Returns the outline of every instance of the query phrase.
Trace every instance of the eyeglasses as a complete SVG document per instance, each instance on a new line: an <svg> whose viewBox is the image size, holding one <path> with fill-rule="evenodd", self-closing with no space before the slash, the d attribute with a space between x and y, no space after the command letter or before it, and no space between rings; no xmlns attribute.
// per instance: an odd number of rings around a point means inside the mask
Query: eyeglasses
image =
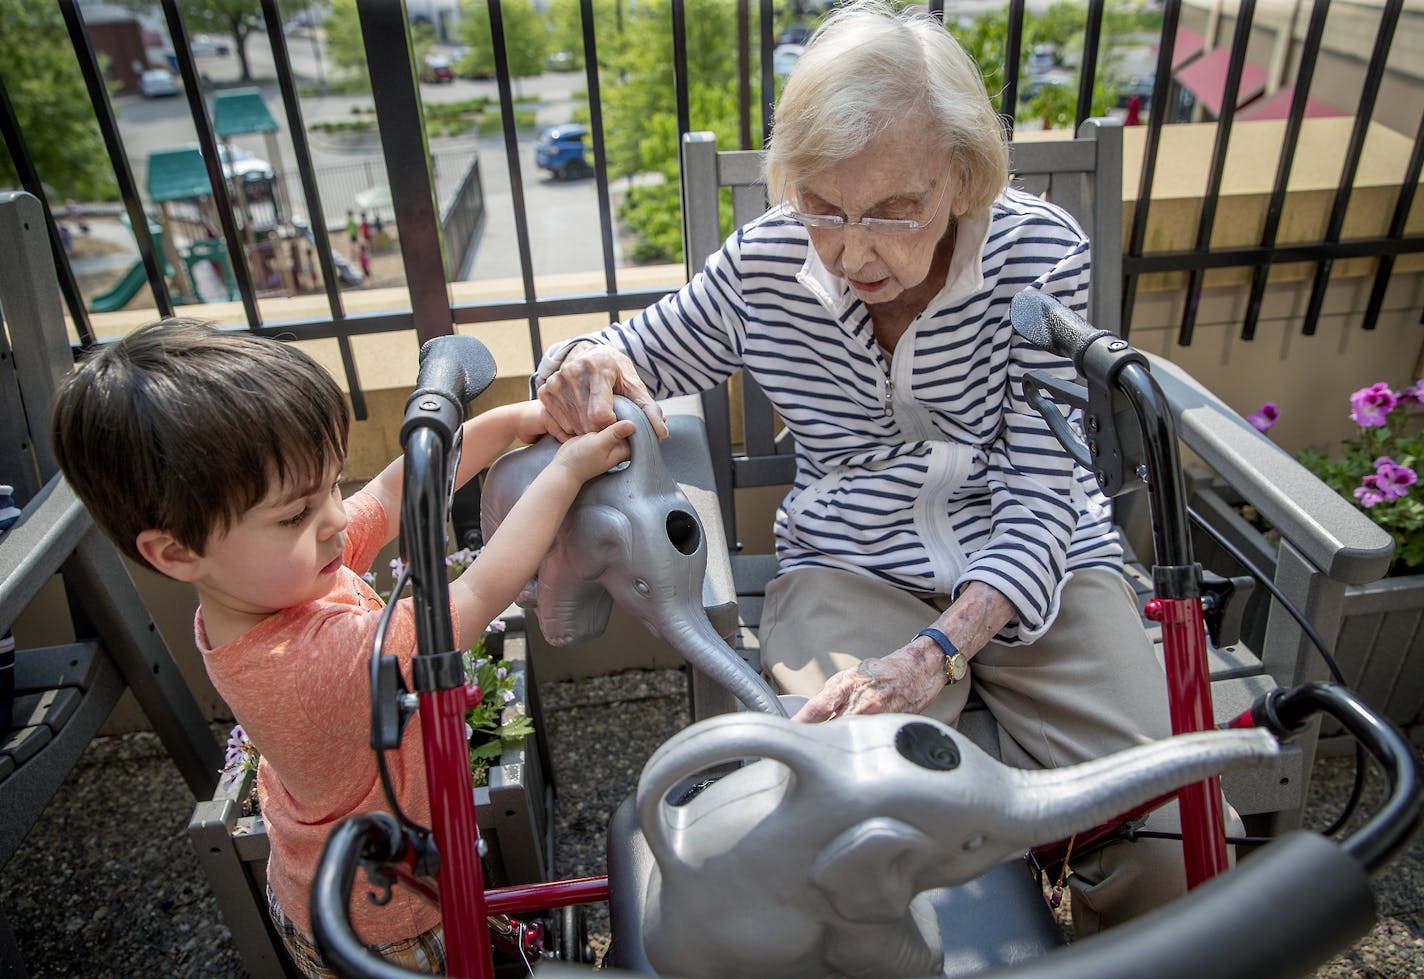
<svg viewBox="0 0 1424 979"><path fill-rule="evenodd" d="M825 230L842 230L848 228L859 227L872 234L887 236L906 236L923 230L933 223L943 202L950 180L946 177L933 212L925 221L863 217L855 222L849 222L841 215L810 213L794 209L789 202L783 203L780 208L782 215L810 229Z"/></svg>

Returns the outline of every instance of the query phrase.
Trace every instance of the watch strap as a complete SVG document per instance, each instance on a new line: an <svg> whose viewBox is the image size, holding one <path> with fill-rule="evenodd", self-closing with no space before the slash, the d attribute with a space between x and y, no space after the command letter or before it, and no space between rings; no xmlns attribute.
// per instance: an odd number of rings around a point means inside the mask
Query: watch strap
<svg viewBox="0 0 1424 979"><path fill-rule="evenodd" d="M967 674L967 659L948 638L943 632L934 628L927 628L917 633L916 638L926 637L932 640L940 649L944 655L943 666L943 671L947 685L957 682Z"/></svg>
<svg viewBox="0 0 1424 979"><path fill-rule="evenodd" d="M934 628L926 628L917 633L916 638L927 637L938 645L947 659L959 654L959 650L942 631Z"/></svg>

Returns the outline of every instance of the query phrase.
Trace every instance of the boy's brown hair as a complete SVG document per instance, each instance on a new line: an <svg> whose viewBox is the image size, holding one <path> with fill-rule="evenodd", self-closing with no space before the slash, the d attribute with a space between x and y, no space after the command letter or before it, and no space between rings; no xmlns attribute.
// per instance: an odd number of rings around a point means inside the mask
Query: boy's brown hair
<svg viewBox="0 0 1424 979"><path fill-rule="evenodd" d="M266 497L274 481L295 487L316 486L331 464L345 459L350 422L344 397L330 375L306 354L289 344L243 332L222 330L190 319L168 318L94 349L61 385L52 416L53 441L60 468L101 529L130 557L142 561L134 540L142 530L160 529L201 555L213 531L223 530Z"/></svg>

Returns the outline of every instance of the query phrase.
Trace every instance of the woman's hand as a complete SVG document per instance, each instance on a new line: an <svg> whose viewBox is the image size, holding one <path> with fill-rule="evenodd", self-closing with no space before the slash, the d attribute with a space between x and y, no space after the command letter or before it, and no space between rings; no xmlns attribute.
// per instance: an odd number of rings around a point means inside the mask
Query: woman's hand
<svg viewBox="0 0 1424 979"><path fill-rule="evenodd" d="M862 660L856 667L842 671L832 676L820 691L793 716L792 721L817 722L848 714L883 713L918 713L934 699L944 687L943 656L936 646L933 654L928 654L921 643L911 643L883 657Z"/></svg>
<svg viewBox="0 0 1424 979"><path fill-rule="evenodd" d="M943 651L929 638L917 637L885 657L865 659L854 668L836 673L791 719L816 723L850 713L920 712L941 692L946 682ZM971 660L1015 614L1014 608L1000 592L983 582L970 581L948 609L932 624L952 640L959 651Z"/></svg>
<svg viewBox="0 0 1424 979"><path fill-rule="evenodd" d="M646 414L659 438L664 438L668 433L661 409L646 389L628 357L604 344L584 343L575 346L568 354L557 372L551 376L539 390L538 395L550 418L549 431L562 441L577 435L603 430L614 422L613 395L628 397Z"/></svg>
<svg viewBox="0 0 1424 979"><path fill-rule="evenodd" d="M561 445L552 464L562 466L581 483L605 472L630 458L630 446L627 440L636 430L636 424L630 420L618 420L604 429L570 438Z"/></svg>

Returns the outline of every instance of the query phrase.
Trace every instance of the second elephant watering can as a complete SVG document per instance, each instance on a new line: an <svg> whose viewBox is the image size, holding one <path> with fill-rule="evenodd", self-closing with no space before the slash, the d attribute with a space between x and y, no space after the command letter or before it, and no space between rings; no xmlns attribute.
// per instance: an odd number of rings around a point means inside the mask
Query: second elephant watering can
<svg viewBox="0 0 1424 979"><path fill-rule="evenodd" d="M536 610L542 633L551 644L563 646L594 638L605 632L614 601L681 653L689 663L736 696L747 708L785 717L785 711L766 681L730 648L709 622L701 601L707 560L705 534L696 512L664 466L658 440L647 417L629 400L619 397L614 399L617 418L634 421L637 427L630 439L631 462L587 482L576 498L536 576L517 601L521 607ZM506 453L492 465L482 488L481 526L488 540L526 488L552 460L560 444L550 435L532 445Z"/></svg>

